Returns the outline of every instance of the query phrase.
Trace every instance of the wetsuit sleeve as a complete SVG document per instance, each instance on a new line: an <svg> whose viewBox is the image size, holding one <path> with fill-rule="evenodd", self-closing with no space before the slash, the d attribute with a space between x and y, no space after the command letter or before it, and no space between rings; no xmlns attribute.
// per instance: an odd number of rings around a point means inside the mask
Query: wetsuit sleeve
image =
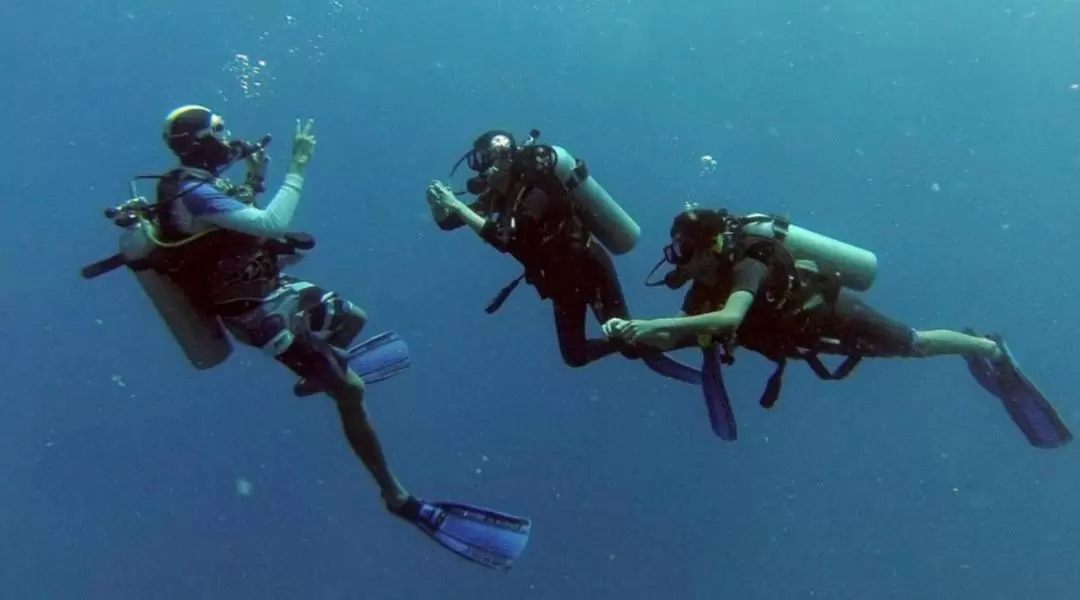
<svg viewBox="0 0 1080 600"><path fill-rule="evenodd" d="M758 292L762 287L768 276L769 272L768 266L764 263L754 258L743 258L733 267L731 294L740 291L746 291L756 296Z"/></svg>
<svg viewBox="0 0 1080 600"><path fill-rule="evenodd" d="M208 223L221 228L261 237L281 238L288 230L300 197L304 179L301 175L290 173L286 177L282 186L265 209L245 204L222 194L209 186L203 186L182 198L186 207L195 218L204 223Z"/></svg>
<svg viewBox="0 0 1080 600"><path fill-rule="evenodd" d="M436 221L439 228L444 231L449 231L457 229L465 225L461 217L456 213L452 213L442 220ZM472 211L482 216L486 216L486 212L483 207L485 203L479 199L468 205Z"/></svg>

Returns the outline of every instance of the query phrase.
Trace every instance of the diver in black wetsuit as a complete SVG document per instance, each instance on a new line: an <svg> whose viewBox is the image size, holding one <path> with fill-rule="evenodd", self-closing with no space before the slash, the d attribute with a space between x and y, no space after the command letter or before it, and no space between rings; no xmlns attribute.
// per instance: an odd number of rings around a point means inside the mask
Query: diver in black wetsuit
<svg viewBox="0 0 1080 600"><path fill-rule="evenodd" d="M495 312L522 279L536 288L541 298L552 300L560 352L565 363L572 367L580 367L616 352L631 358L638 358L635 348L617 338L588 339L586 333L586 312L590 310L601 324L613 318L629 320L629 313L618 277L608 251L593 238L569 192L554 170L556 156L552 146L536 145L516 146L512 134L491 130L476 139L473 150L463 158L478 175L469 181L469 191L477 195L477 200L468 204L458 199L450 188L438 181L432 182L427 189L427 198L434 218L442 230L451 230L467 225L485 241L501 252L510 254L525 268L524 274L504 289L488 309L489 314Z"/></svg>

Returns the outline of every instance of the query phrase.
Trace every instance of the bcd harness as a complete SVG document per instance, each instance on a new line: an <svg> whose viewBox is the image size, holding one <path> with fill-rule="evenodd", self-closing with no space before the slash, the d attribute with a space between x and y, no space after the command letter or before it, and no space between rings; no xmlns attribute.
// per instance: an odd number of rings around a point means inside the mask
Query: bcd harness
<svg viewBox="0 0 1080 600"><path fill-rule="evenodd" d="M260 299L278 277L277 257L314 247L314 239L305 233L287 233L283 241L263 238L217 228L188 236L175 225L169 210L173 202L203 185L212 185L221 193L247 203L253 202L255 194L263 189L260 181L249 180L245 185L235 186L223 178L205 178L190 174L182 169L175 169L163 175L138 176L135 180L158 179L157 201L150 204L136 194L132 181L133 198L113 211L114 222L123 227L135 226L140 222L160 228L161 237L152 233L152 228L147 227L144 232L154 247L147 257L131 261L119 253L82 269L82 277L91 279L121 267L127 267L134 271L155 270L171 278L187 292L192 287L197 287L208 296L197 300L219 303L223 294L245 299ZM193 181L197 184L181 191L182 184ZM207 281L223 274L226 280Z"/></svg>
<svg viewBox="0 0 1080 600"><path fill-rule="evenodd" d="M523 161L514 161L519 174L508 195L514 198L504 210L497 210L497 198L489 197L489 211L497 216L490 224L489 234L480 234L491 243L508 243L516 233L516 213L525 197L536 188L545 193L568 203L570 215L549 230L548 223L543 223L544 233L538 248L532 251L539 253L546 247L573 253L587 248L593 243L578 213L580 209L572 197L573 191L590 176L587 165L579 158L569 177L564 181L558 179L554 171L556 156L550 146L528 146L523 152L528 154L525 160L532 159L532 164L522 165ZM536 286L542 298L549 297L543 266L526 264L524 272L501 289L485 309L486 314L495 314L523 280ZM487 236L497 236L493 240Z"/></svg>
<svg viewBox="0 0 1080 600"><path fill-rule="evenodd" d="M770 290L768 283L762 293L773 317L768 331L756 332L752 344L740 344L734 334L723 340L705 336L699 340L701 347L713 350L705 353L707 360L714 356L723 366L735 363L734 350L741 346L758 353L777 364L758 403L768 410L778 402L788 359L803 360L819 379L827 381L842 380L849 376L864 357L862 350L837 340L823 337L812 322L809 311L819 306L835 307L841 286L836 274L821 273L816 266L804 261L797 261L782 244L789 222L776 216L763 216L735 220L735 229L725 233L725 247L733 248L723 263L729 268L744 258L752 258L781 271L782 290ZM742 233L742 225L768 219L774 220L777 238L770 238ZM845 355L845 359L836 369L830 370L819 357L821 353ZM799 297L806 299L797 307L791 302Z"/></svg>

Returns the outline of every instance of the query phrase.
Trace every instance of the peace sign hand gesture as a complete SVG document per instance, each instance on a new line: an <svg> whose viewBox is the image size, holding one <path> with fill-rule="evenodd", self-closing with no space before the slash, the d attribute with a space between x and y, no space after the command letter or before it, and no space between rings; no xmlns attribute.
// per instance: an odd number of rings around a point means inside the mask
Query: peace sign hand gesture
<svg viewBox="0 0 1080 600"><path fill-rule="evenodd" d="M309 162L311 157L314 152L316 144L316 139L314 135L311 131L314 123L314 119L309 119L302 127L300 119L296 120L296 131L293 144L293 151L292 170L296 172L302 172Z"/></svg>

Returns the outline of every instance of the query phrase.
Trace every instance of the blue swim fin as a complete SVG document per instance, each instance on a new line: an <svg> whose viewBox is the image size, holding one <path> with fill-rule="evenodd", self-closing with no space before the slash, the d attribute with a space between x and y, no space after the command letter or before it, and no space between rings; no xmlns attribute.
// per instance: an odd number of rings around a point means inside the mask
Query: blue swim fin
<svg viewBox="0 0 1080 600"><path fill-rule="evenodd" d="M380 334L352 347L348 351L348 363L350 368L363 378L366 384L370 384L382 381L400 373L411 365L408 345L396 332L389 331Z"/></svg>
<svg viewBox="0 0 1080 600"><path fill-rule="evenodd" d="M692 367L672 358L661 352L650 352L642 355L642 360L649 369L663 376L690 384L701 385L703 381L703 375L701 370Z"/></svg>
<svg viewBox="0 0 1080 600"><path fill-rule="evenodd" d="M995 361L979 357L965 357L969 370L980 386L999 399L1012 420L1021 430L1030 444L1039 448L1050 449L1063 446L1070 442L1073 436L1053 407L1037 387L1023 372L1017 360L999 334L986 336L997 343L1004 355Z"/></svg>
<svg viewBox="0 0 1080 600"><path fill-rule="evenodd" d="M737 441L737 424L723 380L720 362L717 356L715 347L708 347L702 349L703 359L703 376L702 389L711 426L715 434L725 441Z"/></svg>
<svg viewBox="0 0 1080 600"><path fill-rule="evenodd" d="M352 347L342 353L349 367L361 377L366 384L377 383L400 373L409 367L411 363L408 346L404 340L394 332L390 331L379 334ZM321 383L308 379L303 379L294 386L294 393L301 397L313 395L324 391Z"/></svg>
<svg viewBox="0 0 1080 600"><path fill-rule="evenodd" d="M442 502L428 502L410 497L404 504L390 511L413 523L440 544L462 557L482 565L501 571L508 571L515 563L526 547L531 532L531 520L483 508L458 503Z"/></svg>

